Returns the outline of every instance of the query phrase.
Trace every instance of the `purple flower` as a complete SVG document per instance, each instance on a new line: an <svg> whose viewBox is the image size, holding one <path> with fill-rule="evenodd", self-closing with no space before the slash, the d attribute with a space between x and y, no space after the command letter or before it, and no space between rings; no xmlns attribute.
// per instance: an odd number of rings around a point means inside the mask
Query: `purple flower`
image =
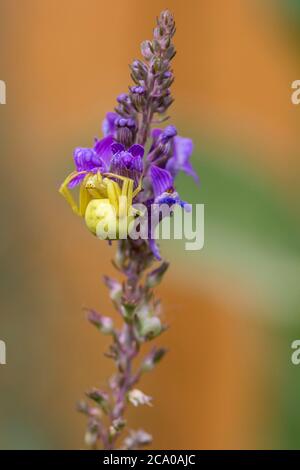
<svg viewBox="0 0 300 470"><path fill-rule="evenodd" d="M102 131L104 136L107 136L114 133L115 129L115 122L118 117L119 117L117 113L112 112L108 112L110 113L107 113L105 119L103 120L102 127Z"/></svg>
<svg viewBox="0 0 300 470"><path fill-rule="evenodd" d="M114 141L113 135L109 135L100 140L96 140L94 148L76 148L74 152L74 161L76 169L79 174L75 174L71 180L68 186L72 188L78 185L84 178L87 173L95 173L99 171L103 172L108 171L112 155L111 147Z"/></svg>
<svg viewBox="0 0 300 470"><path fill-rule="evenodd" d="M182 171L193 177L198 184L199 179L190 162L190 158L193 151L193 143L191 139L181 137L177 135L177 129L171 125L162 130L163 129L153 129L152 134L153 141L148 157L152 161L154 162L163 156L167 157L164 163L165 169L169 171L173 178L177 177L178 172Z"/></svg>
<svg viewBox="0 0 300 470"><path fill-rule="evenodd" d="M165 192L158 196L154 201L155 204L160 204L158 205L166 204L170 206L172 206L176 204L183 208L187 212L191 212L192 209L191 205L181 199L179 195L176 191L171 192L173 193L167 192Z"/></svg>
<svg viewBox="0 0 300 470"><path fill-rule="evenodd" d="M134 144L127 151L124 145L115 141L114 136L110 134L100 140L96 140L94 148L76 148L74 152L74 161L77 174L74 175L69 184L69 188L73 188L82 182L87 173L96 173L99 171L102 173L109 172L128 177L133 179L136 187L143 172L143 162L144 148L140 145ZM124 119L118 119L117 126L124 127L128 120ZM134 124L129 121L129 125ZM117 123L115 119L114 125ZM108 115L114 113L108 113Z"/></svg>
<svg viewBox="0 0 300 470"><path fill-rule="evenodd" d="M105 168L108 168L109 166L112 155L111 147L114 142L115 141L113 135L109 135L100 140L96 140L94 148L94 150L104 164Z"/></svg>
<svg viewBox="0 0 300 470"><path fill-rule="evenodd" d="M117 98L117 102L121 104L123 103L128 104L130 103L130 99L128 94L126 93L122 93L120 94L119 94ZM112 114L116 114L114 113L109 113Z"/></svg>
<svg viewBox="0 0 300 470"><path fill-rule="evenodd" d="M171 125L169 125L162 131L161 135L161 139L163 142L167 142L170 138L171 139L177 135L177 130L175 126Z"/></svg>
<svg viewBox="0 0 300 470"><path fill-rule="evenodd" d="M113 155L110 162L110 172L120 175L128 177L134 180L136 184L141 176L143 171L143 162L144 148L140 145L136 144L132 145L127 151L121 143L115 143L111 145L111 150Z"/></svg>
<svg viewBox="0 0 300 470"><path fill-rule="evenodd" d="M166 170L159 167L154 164L153 163L150 167L150 174L154 196L157 197L161 195L163 193L168 191L172 192L173 188L173 180L172 176L169 171Z"/></svg>
<svg viewBox="0 0 300 470"><path fill-rule="evenodd" d="M170 150L170 146L166 145L177 135L177 131L175 126L170 125L163 130L158 128L152 129L152 143L148 157L152 160L154 160L164 154L168 154Z"/></svg>
<svg viewBox="0 0 300 470"><path fill-rule="evenodd" d="M182 201L178 194L174 189L174 181L172 175L168 170L161 168L154 164L151 164L149 170L154 196L154 198L147 201L146 205L148 209L149 245L152 252L156 259L161 260L160 252L154 237L154 233L156 228L156 224L161 222L165 215L161 211L159 214L159 218L155 219L157 223L154 225L150 218L150 212L149 210L152 204L155 204L155 210L160 211L160 206L167 205L171 207L175 205L179 205L185 210L189 212L191 210L191 206L184 201Z"/></svg>
<svg viewBox="0 0 300 470"><path fill-rule="evenodd" d="M190 162L190 158L192 154L193 150L193 143L191 139L176 136L173 140L174 145L173 148L173 154L169 160L167 161L166 168L175 178L179 171L182 171L188 175L193 177L198 184L199 179Z"/></svg>
<svg viewBox="0 0 300 470"><path fill-rule="evenodd" d="M130 87L131 94L132 93L141 95L145 93L146 90L144 86L134 86Z"/></svg>
<svg viewBox="0 0 300 470"><path fill-rule="evenodd" d="M80 174L75 175L73 179L69 182L69 188L73 188L76 186L84 179L86 172L93 172L95 168L102 168L103 162L93 149L87 148L76 148L74 152L74 161L76 169Z"/></svg>

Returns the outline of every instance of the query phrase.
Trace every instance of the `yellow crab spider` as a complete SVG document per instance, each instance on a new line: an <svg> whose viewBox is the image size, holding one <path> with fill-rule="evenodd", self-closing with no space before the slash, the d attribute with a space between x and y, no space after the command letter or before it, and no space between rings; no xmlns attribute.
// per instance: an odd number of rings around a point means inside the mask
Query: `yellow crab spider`
<svg viewBox="0 0 300 470"><path fill-rule="evenodd" d="M109 225L110 230L108 238L112 239L119 238L120 228L128 227L128 223L134 218L135 212L132 207L132 202L135 196L141 191L142 183L142 177L136 189L134 191L134 181L130 178L112 173L105 173L101 174L99 170L96 174L83 172L74 172L69 175L62 184L59 191L67 201L75 214L85 218L86 225L93 234L97 234L97 228L100 222ZM79 193L79 206L75 201L68 186L70 182L74 177L86 174L80 186ZM119 183L115 181L116 179L122 182L121 188Z"/></svg>

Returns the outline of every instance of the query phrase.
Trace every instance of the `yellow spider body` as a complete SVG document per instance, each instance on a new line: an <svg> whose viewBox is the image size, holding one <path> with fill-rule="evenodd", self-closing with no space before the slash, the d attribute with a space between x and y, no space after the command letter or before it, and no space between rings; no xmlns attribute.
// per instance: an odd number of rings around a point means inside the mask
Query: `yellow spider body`
<svg viewBox="0 0 300 470"><path fill-rule="evenodd" d="M92 233L100 238L119 239L122 233L122 238L128 234L128 226L135 216L135 212L132 207L132 203L133 199L141 189L141 181L134 191L134 181L130 178L110 173L87 173L80 186L79 193L79 204L76 203L68 186L71 180L76 177L87 172L72 172L66 179L61 186L59 191L65 198L71 207L74 213L84 218L88 228ZM115 180L120 180L120 184Z"/></svg>

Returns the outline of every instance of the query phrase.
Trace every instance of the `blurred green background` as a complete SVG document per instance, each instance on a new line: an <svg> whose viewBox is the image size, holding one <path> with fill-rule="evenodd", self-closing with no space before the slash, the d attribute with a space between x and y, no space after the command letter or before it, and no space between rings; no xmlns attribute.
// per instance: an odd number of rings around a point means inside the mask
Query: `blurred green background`
<svg viewBox="0 0 300 470"><path fill-rule="evenodd" d="M178 188L185 201L205 203L205 246L201 252L185 252L183 242L162 242L161 250L172 266L159 291L171 329L157 341L169 349L168 356L140 387L154 398L154 408L129 411L132 428L143 427L154 435L153 448L300 448L300 368L291 364L291 342L300 338L300 307L299 138L300 108L291 104L291 83L300 77L299 45L300 11L298 0L203 0L139 2L135 0L108 2L101 0L0 0L0 78L7 84L7 104L0 107L0 136L2 195L0 338L7 344L7 365L0 367L0 449L79 448L83 446L84 418L75 412L75 403L91 385L101 385L112 370L112 364L101 355L108 343L86 323L81 306L92 306L104 313L114 314L101 279L102 274L114 274L110 261L115 248L93 239L56 191L60 183L72 167L72 152L75 146L90 146L95 135L101 136L100 124L106 112L113 109L116 96L130 85L128 63L139 56L139 42L150 37L156 15L166 7L172 10L177 22L174 96L172 120L181 135L192 137L195 142L194 164L202 181L199 188L186 176L179 177Z"/></svg>

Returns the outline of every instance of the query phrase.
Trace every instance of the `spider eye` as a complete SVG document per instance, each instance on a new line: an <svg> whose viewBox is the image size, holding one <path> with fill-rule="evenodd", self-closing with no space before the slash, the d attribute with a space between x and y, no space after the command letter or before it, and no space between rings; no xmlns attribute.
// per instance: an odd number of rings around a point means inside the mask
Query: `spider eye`
<svg viewBox="0 0 300 470"><path fill-rule="evenodd" d="M88 177L88 179L86 181L85 185L86 189L95 189L96 187L96 181L97 175L95 175Z"/></svg>

